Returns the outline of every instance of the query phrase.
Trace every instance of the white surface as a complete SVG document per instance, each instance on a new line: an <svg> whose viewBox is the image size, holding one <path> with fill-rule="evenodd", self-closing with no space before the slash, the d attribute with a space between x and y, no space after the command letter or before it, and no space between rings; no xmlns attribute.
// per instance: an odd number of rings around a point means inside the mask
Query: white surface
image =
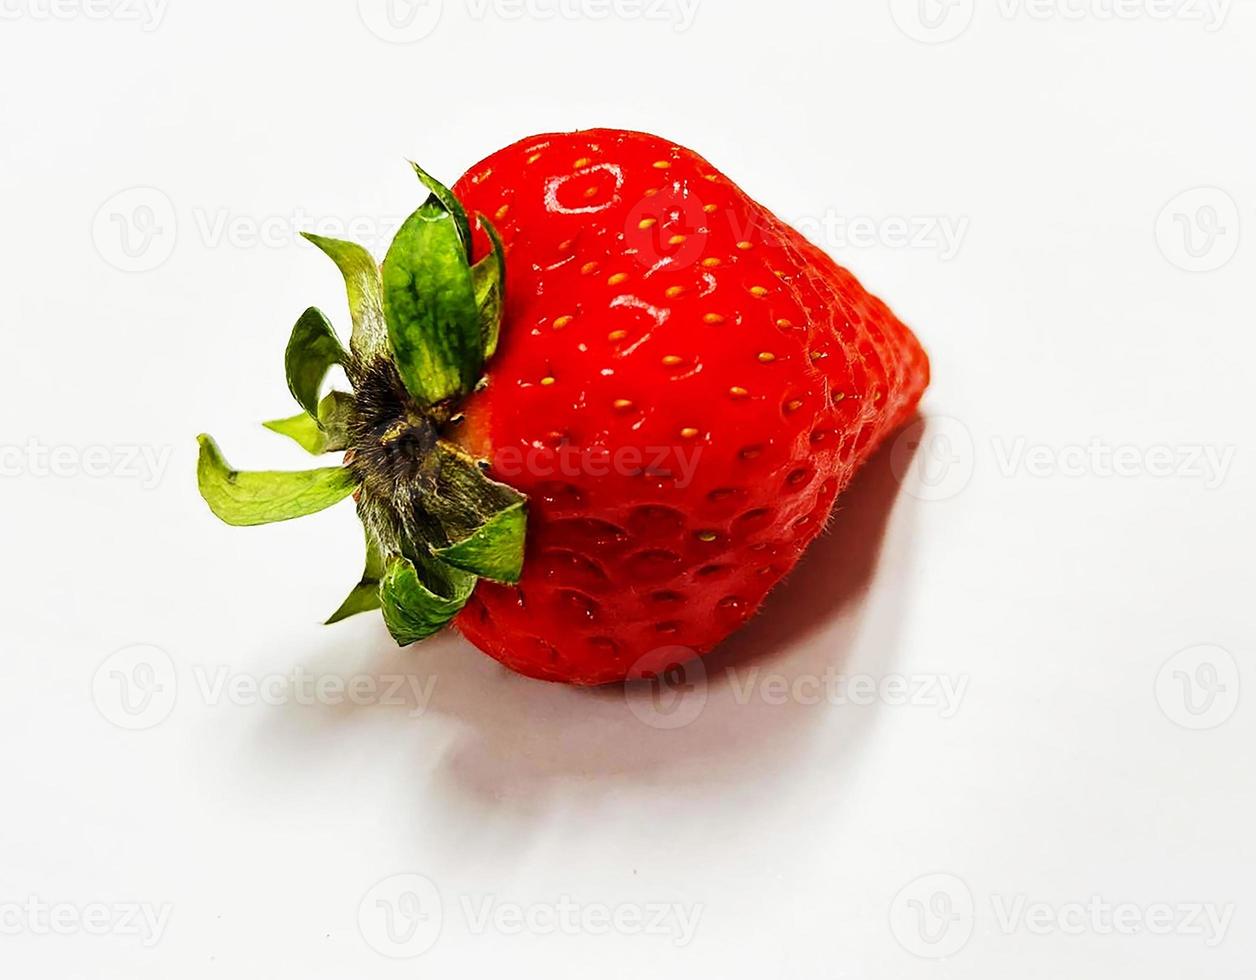
<svg viewBox="0 0 1256 980"><path fill-rule="evenodd" d="M424 7L391 44L382 5L353 3L3 0L0 76L4 384L0 389L3 638L0 719L5 804L0 842L0 973L16 978L517 976L521 977L1249 977L1256 958L1256 680L1253 572L1256 157L1253 4L1236 2L1220 24L1194 2L971 3L701 2L683 31L679 3L661 2L662 22L598 0L546 4L447 0L439 22ZM514 678L456 638L397 653L376 617L319 627L356 575L360 545L351 508L251 532L219 526L194 493L194 434L214 432L238 466L303 466L302 454L255 423L289 411L280 364L290 322L310 302L345 317L335 270L294 234L325 219L365 239L418 201L406 155L448 179L495 148L531 132L597 125L649 128L697 148L782 215L803 224L915 326L934 358L923 447L883 453L850 491L834 532L669 715L645 691L589 693ZM296 675L355 679L358 705L303 696ZM835 673L889 684L866 705L826 696ZM1128 936L1077 908L1093 899L1116 906ZM900 674L933 703L899 704ZM125 920L131 903L162 919L159 928ZM60 906L54 933L32 902Z"/></svg>

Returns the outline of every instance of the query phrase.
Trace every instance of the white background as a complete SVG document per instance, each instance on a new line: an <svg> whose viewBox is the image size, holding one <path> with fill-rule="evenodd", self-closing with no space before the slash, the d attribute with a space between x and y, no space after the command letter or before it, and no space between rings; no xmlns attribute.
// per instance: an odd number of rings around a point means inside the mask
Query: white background
<svg viewBox="0 0 1256 980"><path fill-rule="evenodd" d="M1244 977L1256 963L1256 618L1253 614L1256 188L1254 4L1217 9L1185 0L753 2L458 0L387 13L384 2L0 0L0 152L2 659L0 663L0 971L9 978L380 977ZM296 232L305 226L365 237L376 250L420 197L405 156L449 180L492 150L534 132L598 125L650 129L693 147L827 247L914 326L933 357L924 429L877 456L843 500L834 525L756 621L678 690L578 691L513 677L455 636L397 652L377 616L320 627L358 575L361 543L351 507L266 529L230 530L211 518L194 489L195 434L212 431L236 466L301 468L307 457L255 422L291 412L280 365L291 322L312 302L346 322L339 276ZM340 678L359 684L354 697L305 690Z"/></svg>

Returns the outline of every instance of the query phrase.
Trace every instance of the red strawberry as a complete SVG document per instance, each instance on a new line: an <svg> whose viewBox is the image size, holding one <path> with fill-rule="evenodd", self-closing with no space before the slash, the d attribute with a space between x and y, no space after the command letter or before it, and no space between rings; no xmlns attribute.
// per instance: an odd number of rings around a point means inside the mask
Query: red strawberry
<svg viewBox="0 0 1256 980"><path fill-rule="evenodd" d="M485 390L468 401L465 443L494 462L495 475L528 495L532 505L527 558L518 586L483 583L457 622L465 637L516 671L550 679L597 683L663 670L678 646L707 651L746 620L824 526L836 495L882 438L911 414L927 382L928 361L912 334L845 270L751 199L703 158L668 141L640 133L598 130L536 137L503 149L472 169L453 189L468 208L493 216L505 244L508 280L504 335ZM609 474L592 476L593 460L610 460Z"/></svg>
<svg viewBox="0 0 1256 980"><path fill-rule="evenodd" d="M545 679L589 685L659 673L678 660L678 648L705 653L745 621L825 525L837 495L880 441L911 415L928 380L928 360L912 333L850 275L693 152L651 135L611 129L532 137L500 151L473 168L448 192L421 173L448 214L429 203L430 217L459 217L459 205L492 218L504 248L505 302L499 344L477 390L470 392L484 362L438 332L409 336L393 320L422 319L423 297L450 279L425 277L430 261L402 261L407 249L444 247L402 230L383 268L383 312L390 344L357 342L345 366L357 389L343 430L373 559L345 614L383 598L386 620L401 641L425 635L459 609L457 625L474 644L516 671ZM480 221L471 255L487 353L493 354L501 294L489 288L500 263ZM430 478L426 463L451 442L488 464L489 480ZM522 545L523 508L510 488L527 497L528 527L522 567L500 559L503 540ZM310 412L336 442L333 408ZM318 240L346 271L353 300L353 279L336 244ZM452 367L442 373L428 364L433 345ZM422 616L406 618L407 603L418 602ZM369 320L359 299L354 320ZM443 312L432 321L462 322Z"/></svg>

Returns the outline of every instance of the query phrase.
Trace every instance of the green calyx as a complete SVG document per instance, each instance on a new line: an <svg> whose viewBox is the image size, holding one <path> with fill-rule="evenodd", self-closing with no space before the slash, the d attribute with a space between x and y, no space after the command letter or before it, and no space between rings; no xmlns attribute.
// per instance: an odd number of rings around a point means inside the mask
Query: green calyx
<svg viewBox="0 0 1256 980"><path fill-rule="evenodd" d="M284 356L288 386L302 412L263 424L315 455L345 451L343 465L297 472L245 472L232 469L211 437L199 436L198 487L213 513L228 524L247 527L313 514L353 495L365 530L366 558L360 580L327 623L378 608L398 644L414 643L440 630L460 611L481 577L500 582L517 582L523 566L527 500L513 488L489 479L482 465L447 437L459 415L458 404L481 384L486 363L496 350L504 305L505 253L495 230L483 216L476 217L493 247L485 259L472 264L472 222L452 192L414 164L430 196L402 225L380 266L362 246L311 234L304 236L336 262L345 282L353 330L346 350L325 314L311 307L296 322ZM322 392L329 372L341 366L353 390Z"/></svg>

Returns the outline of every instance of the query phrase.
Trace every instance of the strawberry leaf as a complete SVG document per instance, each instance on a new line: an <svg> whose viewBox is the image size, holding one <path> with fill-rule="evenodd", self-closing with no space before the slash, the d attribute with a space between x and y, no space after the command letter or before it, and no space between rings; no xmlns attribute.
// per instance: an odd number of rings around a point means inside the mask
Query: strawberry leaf
<svg viewBox="0 0 1256 980"><path fill-rule="evenodd" d="M341 271L345 281L352 323L351 350L360 358L366 360L387 350L387 329L383 312L380 270L373 256L363 247L355 243L325 237L310 233L302 233L304 237L330 257Z"/></svg>
<svg viewBox="0 0 1256 980"><path fill-rule="evenodd" d="M472 238L469 220L465 210L456 195L447 187L439 182L415 162L409 161L421 182L438 202L454 219L460 241L466 255L470 258Z"/></svg>
<svg viewBox="0 0 1256 980"><path fill-rule="evenodd" d="M526 503L518 502L493 515L470 535L460 541L436 551L435 555L448 564L491 580L506 583L518 583L522 570L526 524Z"/></svg>
<svg viewBox="0 0 1256 980"><path fill-rule="evenodd" d="M240 472L230 468L214 440L206 435L201 435L197 472L199 490L213 513L226 523L237 526L251 526L287 520L319 512L350 495L356 489L356 478L345 467L331 467L299 472Z"/></svg>
<svg viewBox="0 0 1256 980"><path fill-rule="evenodd" d="M406 220L388 251L382 267L384 308L389 338L398 372L411 395L425 408L455 395L470 393L480 378L484 362L480 318L470 269L454 218L437 200L430 200Z"/></svg>
<svg viewBox="0 0 1256 980"><path fill-rule="evenodd" d="M480 312L485 360L492 358L498 343L502 313L504 305L504 282L505 272L504 249L499 235L489 220L481 215L477 218L492 243L492 252L471 268L477 306Z"/></svg>
<svg viewBox="0 0 1256 980"><path fill-rule="evenodd" d="M347 448L349 439L347 428L354 406L353 395L333 390L319 402L317 420L305 412L288 418L263 422L265 428L292 439L312 455L341 451Z"/></svg>
<svg viewBox="0 0 1256 980"><path fill-rule="evenodd" d="M415 560L395 555L388 559L385 573L378 590L383 616L390 632L399 645L404 646L426 638L441 630L464 606L475 586L476 578L426 556L416 556Z"/></svg>
<svg viewBox="0 0 1256 980"><path fill-rule="evenodd" d="M312 455L319 455L327 452L328 437L317 421L310 417L308 413L303 412L287 418L266 421L262 423L265 428L291 439Z"/></svg>
<svg viewBox="0 0 1256 980"><path fill-rule="evenodd" d="M526 498L510 487L489 479L471 457L456 447L439 441L430 457L432 470L427 476L429 491L423 498L423 509L439 526L444 539L432 542L435 555L448 564L491 580L512 583L518 581L523 565L526 524Z"/></svg>
<svg viewBox="0 0 1256 980"><path fill-rule="evenodd" d="M365 534L366 540L366 557L365 568L361 579L341 605L324 624L331 625L357 614L380 608L380 583L384 573L384 561L378 545L368 529Z"/></svg>
<svg viewBox="0 0 1256 980"><path fill-rule="evenodd" d="M318 309L311 307L305 311L294 326L285 354L285 368L289 388L294 397L313 419L317 419L320 388L331 366L344 363L346 354L327 317Z"/></svg>

